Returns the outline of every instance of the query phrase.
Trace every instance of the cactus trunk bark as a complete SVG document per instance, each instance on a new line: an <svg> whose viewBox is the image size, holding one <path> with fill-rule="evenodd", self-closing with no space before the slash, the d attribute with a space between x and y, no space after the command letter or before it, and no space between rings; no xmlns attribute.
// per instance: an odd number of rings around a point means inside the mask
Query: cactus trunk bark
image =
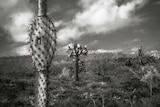
<svg viewBox="0 0 160 107"><path fill-rule="evenodd" d="M36 107L47 107L47 101L48 103L47 94L48 96L47 88L47 84L48 86L47 81L48 78L47 73L47 68L46 70L38 72L37 75L37 82L38 80L37 87L37 99L36 103L37 101ZM47 0L38 0L38 16L40 16L45 17L47 13Z"/></svg>
<svg viewBox="0 0 160 107"><path fill-rule="evenodd" d="M79 81L79 77L78 72L79 74L79 67L78 63L79 59L77 54L75 58L75 81Z"/></svg>
<svg viewBox="0 0 160 107"><path fill-rule="evenodd" d="M47 12L47 3L46 5L47 0L38 0L38 16L46 16Z"/></svg>
<svg viewBox="0 0 160 107"><path fill-rule="evenodd" d="M47 88L47 84L48 86L47 79L48 79L47 76L48 78L47 71L48 70L44 70L44 71L37 72L37 85L36 90L37 88L36 97L36 107L47 107L47 103L48 101L47 97L48 93L47 90L48 92Z"/></svg>
<svg viewBox="0 0 160 107"><path fill-rule="evenodd" d="M36 107L47 107L48 99L48 88L47 90L48 82L48 70L52 61L53 57L54 57L54 53L56 49L56 30L54 25L47 15L47 0L38 0L38 7L37 16L33 21L29 28L30 43L30 47L32 58L34 64L37 69L36 78L36 96L35 101L36 99L35 106Z"/></svg>

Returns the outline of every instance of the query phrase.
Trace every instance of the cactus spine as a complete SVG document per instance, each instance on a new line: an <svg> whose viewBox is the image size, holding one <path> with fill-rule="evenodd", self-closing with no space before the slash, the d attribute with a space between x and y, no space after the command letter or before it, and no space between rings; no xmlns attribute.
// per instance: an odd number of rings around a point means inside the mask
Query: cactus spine
<svg viewBox="0 0 160 107"><path fill-rule="evenodd" d="M36 84L36 107L47 107L47 103L48 101L47 96L48 92L47 88L48 84L48 70L52 60L54 56L54 53L56 49L56 31L54 25L50 19L48 17L46 11L47 13L47 7L46 0L38 0L38 13L37 17L35 17L29 29L30 43L30 50L33 62L37 70L36 77L37 77Z"/></svg>

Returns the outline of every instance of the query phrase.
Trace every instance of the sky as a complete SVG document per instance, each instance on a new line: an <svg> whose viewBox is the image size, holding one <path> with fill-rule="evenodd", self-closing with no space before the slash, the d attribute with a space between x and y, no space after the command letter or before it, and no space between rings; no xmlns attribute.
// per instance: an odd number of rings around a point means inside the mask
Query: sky
<svg viewBox="0 0 160 107"><path fill-rule="evenodd" d="M58 39L57 50L56 54L65 54L67 49L67 45L71 43L79 43L82 45L87 45L88 49L92 52L96 52L100 53L107 52L121 52L129 54L135 54L137 50L137 46L143 45L143 48L146 52L153 49L158 46L160 46L160 13L159 15L160 7L160 0L48 0L48 15L56 26ZM28 27L32 20L36 16L37 8L37 4L36 0L0 0L0 56L5 56L12 55L10 56L21 55L29 55L28 43L29 39L28 32Z"/></svg>

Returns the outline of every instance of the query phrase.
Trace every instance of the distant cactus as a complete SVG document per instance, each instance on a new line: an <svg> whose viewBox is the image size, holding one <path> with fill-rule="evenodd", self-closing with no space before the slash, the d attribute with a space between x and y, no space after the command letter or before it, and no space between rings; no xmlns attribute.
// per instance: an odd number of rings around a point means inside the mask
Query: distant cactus
<svg viewBox="0 0 160 107"><path fill-rule="evenodd" d="M75 81L79 81L79 75L78 77L79 69L79 63L78 63L80 59L79 60L79 56L83 55L87 55L88 51L87 52L87 48L86 44L83 48L80 44L75 43L77 44L72 44L68 46L69 50L68 49L69 55L68 53L69 57L74 58L75 62Z"/></svg>
<svg viewBox="0 0 160 107"><path fill-rule="evenodd" d="M37 69L37 84L36 107L46 107L48 99L47 98L47 85L48 69L50 65L53 58L56 47L56 31L54 26L52 22L47 16L46 11L47 13L47 9L46 0L38 0L38 15L33 21L29 29L30 43L30 47L32 58L34 64Z"/></svg>
<svg viewBox="0 0 160 107"><path fill-rule="evenodd" d="M141 57L143 56L143 46L140 46L138 49L138 56Z"/></svg>

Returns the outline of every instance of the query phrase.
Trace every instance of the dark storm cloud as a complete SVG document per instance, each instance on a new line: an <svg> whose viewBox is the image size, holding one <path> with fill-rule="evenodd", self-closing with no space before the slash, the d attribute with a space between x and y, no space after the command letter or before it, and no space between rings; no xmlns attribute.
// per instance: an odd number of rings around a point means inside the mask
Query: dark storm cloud
<svg viewBox="0 0 160 107"><path fill-rule="evenodd" d="M59 30L61 31L58 32L59 36L59 41L62 43L66 43L71 40L69 39L73 39L75 40L80 38L85 35L92 34L100 34L104 33L104 34L112 32L126 27L135 25L140 23L143 22L143 18L139 15L134 14L135 12L136 11L144 6L148 0L129 0L128 2L124 1L123 1L121 5L119 5L117 4L117 0L107 0L109 1L103 0L80 0L78 3L79 5L82 9L76 13L71 21L67 22L66 26Z"/></svg>
<svg viewBox="0 0 160 107"><path fill-rule="evenodd" d="M48 12L49 16L54 20L62 20L66 21L71 20L74 16L75 13L81 9L78 4L78 0L47 0ZM37 7L37 0L28 0L30 4L31 4L34 8L35 11Z"/></svg>
<svg viewBox="0 0 160 107"><path fill-rule="evenodd" d="M26 0L1 0L0 3L0 9L1 7L0 13L1 11L0 16L0 24L3 25L11 23L12 19L11 20L11 15L18 12L23 12L27 10L28 9L29 9L33 10L33 6ZM13 1L15 2L10 2Z"/></svg>
<svg viewBox="0 0 160 107"><path fill-rule="evenodd" d="M33 6L26 0L1 0L0 3L0 9L1 7L0 13L1 11L0 16L0 26L4 28L2 29L8 30L6 31L10 32L10 35L12 36L6 38L10 38L11 41L13 38L13 33L9 30L11 30L10 27L13 27L14 29L14 25L13 25L15 18L14 20L14 16L19 15L16 13L21 13L25 12L29 10L32 10L33 8ZM14 32L18 32L19 31L14 30Z"/></svg>
<svg viewBox="0 0 160 107"><path fill-rule="evenodd" d="M80 7L78 5L77 0L64 0L66 1L62 0L50 0L48 3L50 4L49 7L50 16L54 18L55 20L59 20L68 21L72 19L74 17L75 13L79 11L80 9Z"/></svg>
<svg viewBox="0 0 160 107"><path fill-rule="evenodd" d="M10 35L9 32L8 32L0 26L0 48L4 48L4 46L6 43L10 43L10 38L9 40Z"/></svg>
<svg viewBox="0 0 160 107"><path fill-rule="evenodd" d="M0 26L0 56L5 55L10 52L11 48L14 43L14 42L10 40L11 35L10 35L8 31L7 31L3 28Z"/></svg>
<svg viewBox="0 0 160 107"><path fill-rule="evenodd" d="M120 6L127 3L131 1L132 0L117 0L117 5Z"/></svg>
<svg viewBox="0 0 160 107"><path fill-rule="evenodd" d="M10 35L9 31L8 31L2 27L0 25L0 56L5 56L12 55L10 56L18 55L14 50L19 47L21 47L22 46L27 44L25 43L19 43L15 42L11 39L11 35Z"/></svg>
<svg viewBox="0 0 160 107"><path fill-rule="evenodd" d="M13 50L20 44L22 45L22 43L17 43L13 38L13 35L10 28L11 27L15 28L16 26L13 25L14 18L13 16L20 12L22 12L22 13L28 10L29 8L29 10L33 10L33 8L32 4L28 3L30 2L26 0L1 0L0 3L0 56L7 55L12 55L12 50ZM19 32L15 30L14 30L14 32Z"/></svg>
<svg viewBox="0 0 160 107"><path fill-rule="evenodd" d="M20 46L23 46L27 42L26 40L27 32L24 32L24 29L22 25L24 23L21 23L29 20L27 19L30 18L31 14L36 14L37 10L37 0L1 0L0 3L0 25L2 28L3 29L7 31L7 34L0 32L1 36L0 37L1 46L0 49L0 53L6 53L6 50L8 54L9 53L13 50L13 51L17 49L15 48L20 48ZM56 24L61 24L63 20L64 21L68 21L72 19L71 17L75 15L73 14L76 13L78 5L77 7L77 1L75 0L48 0L48 13L50 17L55 23ZM25 23L25 29L27 30L28 25L27 24L29 23ZM27 16L28 18L26 18ZM56 22L57 21L59 22Z"/></svg>
<svg viewBox="0 0 160 107"><path fill-rule="evenodd" d="M106 3L106 0L48 0L48 14L56 26L58 31L57 33L60 39L68 42L69 41L84 42L88 43L88 41L95 40L99 41L97 47L101 48L106 46L109 47L113 47L112 43L104 39L110 39L121 38L121 36L117 37L114 37L114 33L113 31L117 32L117 30L122 29L127 29L126 27L135 25L136 28L138 25L141 30L144 26L145 31L149 32L150 29L157 29L158 27L159 18L157 18L158 14L158 9L157 11L158 5L159 0L108 0ZM25 50L25 48L27 32L18 31L23 29L21 26L22 22L27 22L27 23L23 23L27 28L28 18L31 18L32 14L36 13L37 4L37 0L0 0L0 25L4 28L10 31L10 35L5 37L11 40L6 39L3 44L4 45L11 44L7 47L12 51L18 49L19 54L21 50ZM125 32L121 32L121 34L115 34L118 35L127 35L122 37L123 39L129 37L126 31ZM152 21L143 22L150 17ZM14 20L12 20L18 18L16 23ZM108 35L112 35L113 36L108 38ZM116 40L117 45L120 41ZM88 35L97 35L91 37ZM148 23L145 25L142 23ZM100 39L99 35L102 35ZM4 40L4 38L0 38L0 39ZM101 43L101 39L103 42L105 43ZM154 7L155 3L157 5ZM133 37L129 39L134 39ZM27 20L23 21L22 19ZM100 45L103 44L104 46ZM156 27L153 26L156 25Z"/></svg>

